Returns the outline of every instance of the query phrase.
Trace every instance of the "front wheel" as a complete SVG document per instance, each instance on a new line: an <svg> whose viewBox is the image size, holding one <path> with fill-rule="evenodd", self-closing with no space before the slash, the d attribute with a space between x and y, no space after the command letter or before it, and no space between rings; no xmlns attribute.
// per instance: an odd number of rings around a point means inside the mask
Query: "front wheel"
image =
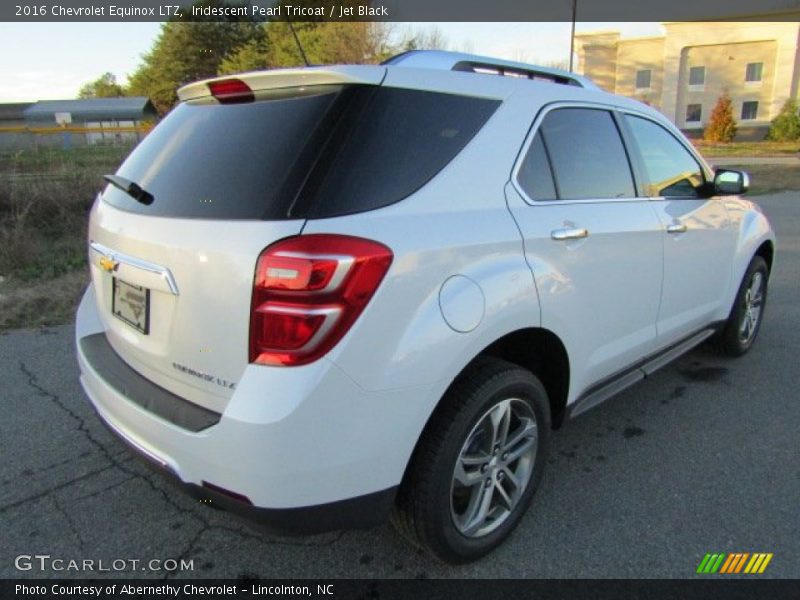
<svg viewBox="0 0 800 600"><path fill-rule="evenodd" d="M720 351L729 356L740 356L747 352L754 342L762 323L767 294L767 288L769 273L767 264L761 256L755 256L749 265L742 280L730 315L717 339L717 345Z"/></svg>
<svg viewBox="0 0 800 600"><path fill-rule="evenodd" d="M443 561L453 564L469 562L485 555L501 543L516 526L530 503L537 487L545 464L550 432L550 414L547 393L537 378L525 369L499 359L484 359L454 382L421 439L398 497L398 503L392 520L399 531L417 545L426 549Z"/></svg>

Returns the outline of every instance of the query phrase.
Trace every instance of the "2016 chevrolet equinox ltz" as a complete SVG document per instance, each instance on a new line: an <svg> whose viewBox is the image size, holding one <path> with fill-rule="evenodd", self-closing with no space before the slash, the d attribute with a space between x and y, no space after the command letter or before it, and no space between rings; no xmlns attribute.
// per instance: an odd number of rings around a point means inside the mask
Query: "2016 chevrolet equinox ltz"
<svg viewBox="0 0 800 600"><path fill-rule="evenodd" d="M611 396L711 336L727 355L738 356L750 349L762 322L775 241L770 225L756 205L738 197L749 185L743 172L711 170L676 128L659 113L637 102L603 92L588 80L566 72L448 52L410 52L378 66L339 66L256 72L193 83L179 90L180 102L131 154L98 197L89 220L91 282L78 309L76 339L83 387L102 420L137 451L213 502L257 517L281 531L307 532L375 525L391 516L401 533L447 562L475 560L500 544L522 518L542 477L551 429Z"/></svg>

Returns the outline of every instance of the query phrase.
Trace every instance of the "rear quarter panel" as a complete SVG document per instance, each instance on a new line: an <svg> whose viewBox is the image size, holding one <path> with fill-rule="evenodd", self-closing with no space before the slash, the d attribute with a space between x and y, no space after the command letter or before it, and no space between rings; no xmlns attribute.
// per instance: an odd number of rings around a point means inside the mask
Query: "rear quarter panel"
<svg viewBox="0 0 800 600"><path fill-rule="evenodd" d="M341 233L373 239L389 246L394 254L394 262L376 294L354 326L330 354L330 359L368 390L386 389L441 382L443 390L471 359L499 337L517 329L540 325L540 312L532 273L525 260L521 236L505 204L504 190L512 165L534 115L525 97L508 97L478 134L453 161L421 189L401 202L381 209L350 216L308 221L303 233ZM484 299L483 316L474 330L461 334L450 327L442 316L439 294L443 283L453 275L464 275L479 285ZM474 84L475 76L464 76Z"/></svg>

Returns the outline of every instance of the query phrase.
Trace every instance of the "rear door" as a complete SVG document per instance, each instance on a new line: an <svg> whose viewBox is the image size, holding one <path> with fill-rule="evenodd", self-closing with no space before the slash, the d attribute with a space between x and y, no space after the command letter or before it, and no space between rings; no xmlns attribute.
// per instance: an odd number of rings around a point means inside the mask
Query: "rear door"
<svg viewBox="0 0 800 600"><path fill-rule="evenodd" d="M657 326L660 346L666 346L706 326L720 313L722 300L729 286L736 243L736 232L731 226L724 203L706 194L706 180L703 167L679 139L659 123L641 116L626 114L625 119L632 142L632 150L640 159L650 201L658 215L663 232L664 254L664 284Z"/></svg>
<svg viewBox="0 0 800 600"><path fill-rule="evenodd" d="M541 308L541 325L559 335L569 350L572 374L571 397L578 396L590 386L635 362L654 348L656 317L660 298L662 270L662 230L650 201L638 196L615 114L609 109L580 106L556 106L540 117L513 175L513 186L508 186L509 206L523 233L526 256L534 272Z"/></svg>

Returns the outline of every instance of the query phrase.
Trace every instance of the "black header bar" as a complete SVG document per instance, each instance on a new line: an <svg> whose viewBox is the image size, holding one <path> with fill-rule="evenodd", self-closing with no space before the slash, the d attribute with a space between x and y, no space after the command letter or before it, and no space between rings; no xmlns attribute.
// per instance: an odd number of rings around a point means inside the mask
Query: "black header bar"
<svg viewBox="0 0 800 600"><path fill-rule="evenodd" d="M0 3L0 22L160 22L169 20L208 21L254 20L259 21L376 21L399 22L539 22L572 20L572 3L568 0L290 0L206 1L193 5L182 0L19 0ZM577 22L609 21L626 22L734 20L739 21L796 21L800 12L800 0L577 0L576 9Z"/></svg>

